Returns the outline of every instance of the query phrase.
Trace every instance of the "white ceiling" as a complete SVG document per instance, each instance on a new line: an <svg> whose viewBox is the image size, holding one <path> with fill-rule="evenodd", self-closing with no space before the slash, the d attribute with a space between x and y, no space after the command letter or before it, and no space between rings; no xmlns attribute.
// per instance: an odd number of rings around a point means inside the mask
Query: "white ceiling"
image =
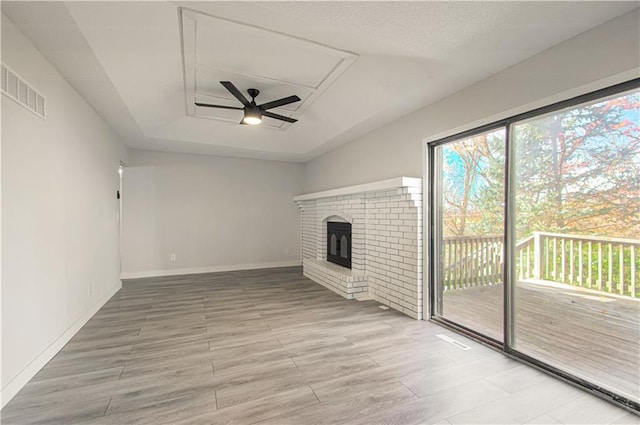
<svg viewBox="0 0 640 425"><path fill-rule="evenodd" d="M358 2L114 2L3 2L2 9L132 148L297 161L306 161L576 35L639 6L637 2ZM261 90L258 104L297 93L303 101L274 111L300 120L291 126L270 120L257 127L238 125L242 111L216 111L192 106L194 100L233 105L234 99L218 84L220 80L232 80L242 91L252 86Z"/></svg>

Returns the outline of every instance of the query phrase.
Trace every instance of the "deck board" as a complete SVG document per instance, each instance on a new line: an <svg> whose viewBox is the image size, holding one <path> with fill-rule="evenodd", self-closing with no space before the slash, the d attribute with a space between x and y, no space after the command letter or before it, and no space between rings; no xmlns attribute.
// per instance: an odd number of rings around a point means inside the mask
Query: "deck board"
<svg viewBox="0 0 640 425"><path fill-rule="evenodd" d="M640 300L576 290L556 288L528 282L520 282L515 290L515 324L516 336L514 348L523 353L633 399L638 401L640 397ZM443 317L496 339L502 340L503 285L496 285L444 292Z"/></svg>

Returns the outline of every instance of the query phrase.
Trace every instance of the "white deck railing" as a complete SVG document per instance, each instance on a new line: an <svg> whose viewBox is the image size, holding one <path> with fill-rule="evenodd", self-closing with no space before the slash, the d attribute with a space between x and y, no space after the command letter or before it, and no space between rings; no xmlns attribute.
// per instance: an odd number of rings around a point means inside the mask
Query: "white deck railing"
<svg viewBox="0 0 640 425"><path fill-rule="evenodd" d="M539 232L534 232L532 235L516 244L515 257L516 277L520 280L545 280L593 289L609 293L640 298L640 240L573 235ZM502 273L503 259L503 238L498 235L484 236L444 237L442 252L442 278L445 290L450 290L478 286L485 286L503 283Z"/></svg>
<svg viewBox="0 0 640 425"><path fill-rule="evenodd" d="M503 283L503 237L499 235L490 235L488 236L477 236L447 237L443 238L442 256L443 266L442 278L444 283L444 290L450 290L478 286L486 286Z"/></svg>
<svg viewBox="0 0 640 425"><path fill-rule="evenodd" d="M517 262L517 278L522 279L535 279L551 281L598 290L614 294L640 297L640 255L640 240L573 235L539 232L534 232L516 252Z"/></svg>

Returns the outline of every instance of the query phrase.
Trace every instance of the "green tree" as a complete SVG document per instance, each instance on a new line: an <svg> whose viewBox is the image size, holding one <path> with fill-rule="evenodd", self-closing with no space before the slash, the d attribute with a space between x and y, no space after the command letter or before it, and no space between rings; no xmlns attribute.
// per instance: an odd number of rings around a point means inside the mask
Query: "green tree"
<svg viewBox="0 0 640 425"><path fill-rule="evenodd" d="M640 90L564 110L513 125L512 142L515 148L516 222L517 239L521 239L536 231L637 238L640 234ZM443 147L443 223L446 235L465 235L502 233L504 222L504 132L492 132L452 143Z"/></svg>
<svg viewBox="0 0 640 425"><path fill-rule="evenodd" d="M640 92L629 94L558 112L515 125L513 133L517 153L515 162L517 233L519 238L524 237L534 231L546 231L637 238L640 232Z"/></svg>

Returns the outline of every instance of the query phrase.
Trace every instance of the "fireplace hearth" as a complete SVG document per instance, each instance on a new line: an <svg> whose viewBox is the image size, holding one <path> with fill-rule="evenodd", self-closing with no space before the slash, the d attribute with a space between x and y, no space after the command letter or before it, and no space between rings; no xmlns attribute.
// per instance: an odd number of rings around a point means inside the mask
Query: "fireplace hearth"
<svg viewBox="0 0 640 425"><path fill-rule="evenodd" d="M352 232L350 223L338 222L327 222L327 261L337 264L350 269L352 268L351 259Z"/></svg>

